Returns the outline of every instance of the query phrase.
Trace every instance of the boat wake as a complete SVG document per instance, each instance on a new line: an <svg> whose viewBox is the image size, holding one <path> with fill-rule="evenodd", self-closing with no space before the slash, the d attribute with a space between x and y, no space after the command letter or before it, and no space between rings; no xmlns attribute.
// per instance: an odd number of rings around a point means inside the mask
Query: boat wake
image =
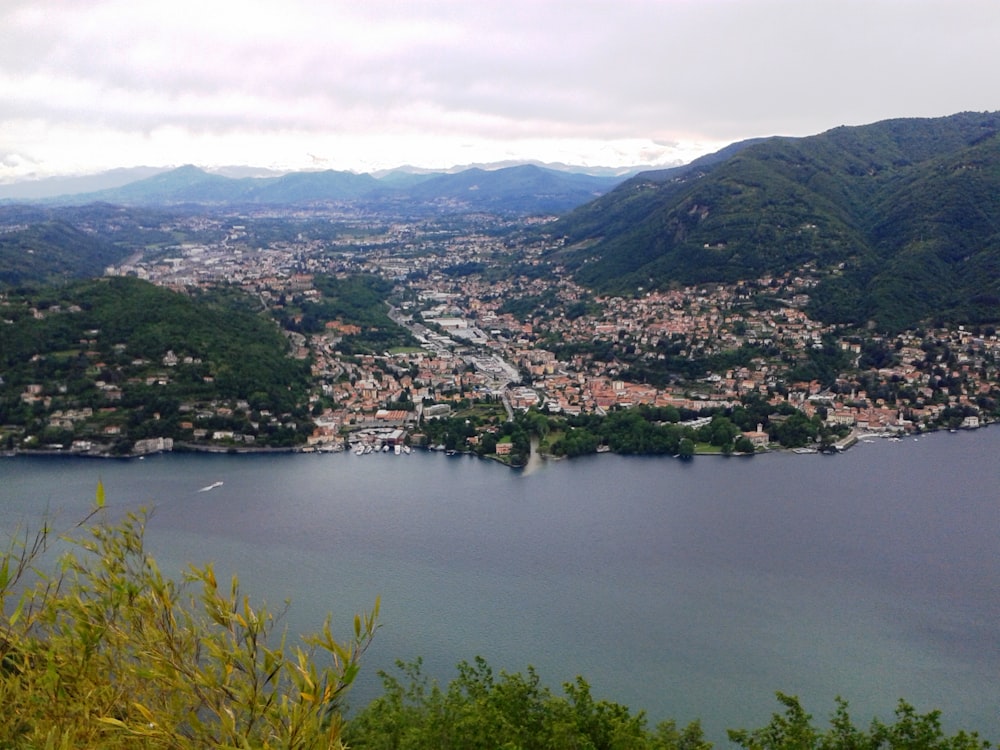
<svg viewBox="0 0 1000 750"><path fill-rule="evenodd" d="M207 492L217 488L223 485L223 481L217 481L207 486L200 488L197 492Z"/></svg>

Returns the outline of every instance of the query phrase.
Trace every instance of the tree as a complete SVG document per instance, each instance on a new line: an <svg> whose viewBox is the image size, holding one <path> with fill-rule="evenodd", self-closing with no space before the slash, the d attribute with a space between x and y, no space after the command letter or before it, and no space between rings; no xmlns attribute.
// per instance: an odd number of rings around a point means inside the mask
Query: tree
<svg viewBox="0 0 1000 750"><path fill-rule="evenodd" d="M587 682L581 677L562 686L564 695L557 695L541 684L538 674L529 666L525 673L495 673L481 656L474 663L460 662L457 676L444 689L421 673L421 660L410 663L396 662L403 678L381 671L384 692L348 723L344 736L355 749L435 748L547 750L560 748L586 748L613 750L708 750L697 721L681 731L671 722L660 725L654 734L648 730L643 713L633 714L626 706L594 698Z"/></svg>
<svg viewBox="0 0 1000 750"><path fill-rule="evenodd" d="M740 434L740 428L724 416L716 415L708 427L708 442L717 447L731 446L736 436Z"/></svg>
<svg viewBox="0 0 1000 750"><path fill-rule="evenodd" d="M680 440L679 447L679 456L684 459L688 459L694 456L695 450L695 443L689 438L684 438Z"/></svg>
<svg viewBox="0 0 1000 750"><path fill-rule="evenodd" d="M329 617L321 632L304 637L301 647L273 637L274 616L264 607L253 607L234 577L228 591L220 587L210 566L192 568L180 584L162 575L143 543L146 514L130 514L114 525L98 509L101 518L80 537L64 539L69 548L49 575L36 571L53 539L47 524L38 535L18 537L0 561L0 737L12 747L192 748L225 747L341 748L340 703L359 669L359 660L375 633L379 602L370 613L355 616L353 637L343 642L332 638ZM319 656L330 659L330 666L318 667ZM98 486L98 505L103 505L103 487ZM200 593L189 592L189 584L196 584Z"/></svg>
<svg viewBox="0 0 1000 750"><path fill-rule="evenodd" d="M781 445L791 448L804 446L813 442L819 432L818 420L811 419L800 412L796 412L780 423L775 430L775 436Z"/></svg>
<svg viewBox="0 0 1000 750"><path fill-rule="evenodd" d="M839 698L828 730L822 731L813 725L811 715L806 712L797 698L779 692L776 696L785 709L782 714L775 713L767 726L753 730L729 730L729 740L748 750L987 750L991 744L980 739L977 734L960 731L952 736L945 735L940 724L940 712L934 711L920 716L910 704L901 700L896 710L894 723L887 724L878 719L873 720L868 731L856 727L849 716L847 703Z"/></svg>

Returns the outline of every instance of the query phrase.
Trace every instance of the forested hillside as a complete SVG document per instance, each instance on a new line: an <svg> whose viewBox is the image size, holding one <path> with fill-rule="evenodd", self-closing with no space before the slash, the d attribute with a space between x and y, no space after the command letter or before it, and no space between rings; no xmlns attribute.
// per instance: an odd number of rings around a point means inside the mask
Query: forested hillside
<svg viewBox="0 0 1000 750"><path fill-rule="evenodd" d="M63 220L47 220L14 229L0 234L0 285L17 285L28 282L56 283L73 278L101 275L107 266L119 262L124 255L122 250L106 240L87 233Z"/></svg>
<svg viewBox="0 0 1000 750"><path fill-rule="evenodd" d="M933 120L894 120L861 127L841 127L807 139L775 138L744 145L726 159L693 165L678 173L639 175L590 205L578 209L555 225L567 247L554 256L574 269L578 281L603 291L625 293L680 284L727 282L792 273L814 273L819 281L810 305L811 314L824 322L863 324L871 320L887 331L916 326L931 320L974 323L997 322L1000 311L1000 113L967 113Z"/></svg>
<svg viewBox="0 0 1000 750"><path fill-rule="evenodd" d="M79 206L50 207L39 205L0 205L0 289L22 286L44 286L103 275L107 267L118 264L136 252L156 253L159 249L194 242L217 242L224 234L215 221L202 224L198 211L132 207L126 208L105 203L93 203Z"/></svg>
<svg viewBox="0 0 1000 750"><path fill-rule="evenodd" d="M0 309L6 324L0 327L0 424L16 427L45 443L113 439L116 451L128 452L137 439L162 437L191 440L198 426L251 436L260 445L290 445L301 441L296 427L312 430L304 407L309 381L308 362L289 357L289 343L271 319L253 311L247 298L234 293L204 292L189 297L133 278L108 278L71 284L57 289L8 295ZM299 413L299 422L276 417ZM275 419L260 419L260 412L271 414Z"/></svg>
<svg viewBox="0 0 1000 750"><path fill-rule="evenodd" d="M411 346L417 343L407 329L392 321L388 315L387 299L392 290L392 283L382 278L368 274L361 274L342 278L326 275L318 275L313 282L322 296L305 301L294 295L285 298L279 309L272 311L282 328L306 334L315 334L325 330L328 323L339 328L339 350L347 354L366 353L380 353L397 346Z"/></svg>

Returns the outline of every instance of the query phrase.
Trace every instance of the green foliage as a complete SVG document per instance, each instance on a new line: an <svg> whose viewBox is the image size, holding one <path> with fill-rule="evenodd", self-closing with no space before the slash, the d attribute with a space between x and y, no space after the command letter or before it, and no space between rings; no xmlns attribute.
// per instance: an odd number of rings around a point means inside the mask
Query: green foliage
<svg viewBox="0 0 1000 750"><path fill-rule="evenodd" d="M817 417L809 418L800 412L796 412L777 423L773 430L773 437L783 446L789 448L804 447L812 444L820 433L821 420Z"/></svg>
<svg viewBox="0 0 1000 750"><path fill-rule="evenodd" d="M544 319L559 316L564 317L568 320L573 320L599 312L600 306L591 298L583 298L568 302L562 299L553 287L539 294L526 294L522 296L507 296L497 310L502 314L509 314L520 320L525 321L537 316ZM574 348L577 352L583 352L595 344L579 343L567 345L556 336L551 342L547 342L552 348L567 351ZM539 267L533 267L530 272L536 276L539 274Z"/></svg>
<svg viewBox="0 0 1000 750"><path fill-rule="evenodd" d="M689 459L693 457L695 452L695 443L689 438L683 438L679 443L678 451L681 459Z"/></svg>
<svg viewBox="0 0 1000 750"><path fill-rule="evenodd" d="M780 693L776 696L784 708L783 713L773 715L767 726L753 730L729 730L729 739L746 750L983 750L990 747L990 743L980 739L977 734L960 731L951 737L945 734L940 723L940 712L934 711L921 715L909 704L901 700L896 710L894 723L887 724L878 719L873 720L868 731L855 727L848 713L848 704L838 698L837 708L830 721L830 728L824 731L814 727L811 716L803 709L798 698Z"/></svg>
<svg viewBox="0 0 1000 750"><path fill-rule="evenodd" d="M820 344L806 349L806 360L790 369L786 376L789 381L800 381L809 382L814 380L819 381L822 386L829 387L836 379L850 364L850 357L839 345L835 338L829 334L824 336Z"/></svg>
<svg viewBox="0 0 1000 750"><path fill-rule="evenodd" d="M995 199L1000 181L1000 113L965 113L931 120L893 120L855 128L840 128L804 139L774 138L751 144L711 164L698 163L658 180L641 174L589 206L582 207L555 226L571 249L557 251L582 283L605 292L634 293L638 290L717 281L729 282L808 267L821 276L821 283L810 292L809 314L825 322L860 325L873 321L882 331L902 330L934 319L975 324L996 321L1000 315L1000 209Z"/></svg>
<svg viewBox="0 0 1000 750"><path fill-rule="evenodd" d="M423 420L422 428L432 445L444 445L447 450L466 450L468 438L475 436L477 432L475 419L463 416L450 416Z"/></svg>
<svg viewBox="0 0 1000 750"><path fill-rule="evenodd" d="M47 289L8 295L2 313L15 324L0 326L0 370L5 374L0 389L0 404L6 404L8 422L27 425L33 416L20 401L20 394L28 384L41 384L54 409L114 407L126 414L119 419L131 440L149 437L184 437L179 427L181 404L245 400L258 410L266 409L276 414L291 413L305 402L310 376L308 361L291 359L287 341L275 324L260 313L252 311L245 295L230 290L212 291L187 296L132 278L108 278L74 283L60 289ZM244 419L209 425L212 429L252 430L244 414ZM284 438L272 436L263 427L259 436L263 444L279 444ZM116 387L116 398L112 403L97 382ZM87 429L98 430L106 426L95 417ZM168 367L163 361L172 351L177 361Z"/></svg>
<svg viewBox="0 0 1000 750"><path fill-rule="evenodd" d="M551 444L550 449L553 455L571 457L590 454L596 452L600 444L600 438L588 430L581 428L570 428Z"/></svg>
<svg viewBox="0 0 1000 750"><path fill-rule="evenodd" d="M723 350L704 356L691 357L684 349L689 344L682 339L670 339L664 338L655 346L656 360L641 356L637 351L629 353L622 347L607 339L598 339L593 341L565 343L555 340L546 343L546 347L561 359L570 359L576 355L583 354L596 360L605 362L618 361L624 366L622 377L631 381L640 382L662 387L678 379L695 380L711 373L751 364L753 360L772 353L755 345L743 345L734 349Z"/></svg>
<svg viewBox="0 0 1000 750"><path fill-rule="evenodd" d="M57 283L80 277L100 275L106 266L119 262L126 252L106 241L95 237L61 220L49 220L0 234L0 286L5 284L14 286L30 283Z"/></svg>
<svg viewBox="0 0 1000 750"><path fill-rule="evenodd" d="M650 731L644 713L633 714L627 707L594 698L587 682L581 677L562 686L564 695L557 695L543 685L533 667L523 673L495 675L485 660L478 656L474 664L460 663L457 676L444 689L421 672L421 660L410 663L397 662L400 677L380 671L384 692L349 722L344 737L357 750L411 750L461 748L517 748L521 750L562 750L566 748L649 750L711 750L697 721L681 729L672 721L664 721ZM729 730L729 740L745 750L985 750L991 746L975 733L961 731L949 736L942 729L938 710L921 715L905 701L900 701L891 724L876 718L867 729L855 726L848 712L848 704L839 698L828 728L817 727L797 698L780 693L776 695L783 708L763 728Z"/></svg>
<svg viewBox="0 0 1000 750"><path fill-rule="evenodd" d="M0 706L0 742L4 747L199 748L341 748L341 699L358 672L359 660L375 633L379 602L370 614L355 617L353 636L342 642L332 637L329 618L320 633L305 636L300 646L274 634L275 617L264 607L253 607L235 577L227 590L220 587L210 566L192 568L181 584L163 576L143 546L144 515L129 515L115 525L102 518L79 537L63 540L69 548L49 574L38 569L51 535L48 528L11 546L0 562Z"/></svg>
<svg viewBox="0 0 1000 750"><path fill-rule="evenodd" d="M474 664L460 663L457 677L444 689L421 673L421 661L396 663L403 679L381 671L384 692L348 723L344 736L351 747L360 750L474 749L563 750L567 748L589 748L595 750L702 750L707 747L697 722L679 732L673 723L665 723L650 733L643 713L632 714L626 706L595 699L583 677L563 685L564 696L557 695L541 684L538 674L529 666L525 674L502 672L497 676L482 657L478 657Z"/></svg>
<svg viewBox="0 0 1000 750"><path fill-rule="evenodd" d="M382 278L364 273L343 278L318 275L314 280L315 288L322 293L322 299L289 306L277 316L285 328L308 334L322 332L326 323L334 321L359 327L362 332L344 336L339 347L345 354L380 353L395 347L409 346L417 343L407 329L393 322L388 315L387 300L393 288L392 283Z"/></svg>
<svg viewBox="0 0 1000 750"><path fill-rule="evenodd" d="M546 307L550 309L561 305L556 289L549 289L539 295L529 295L521 297L510 297L504 300L497 312L503 314L509 314L521 320L525 320L533 315L538 314Z"/></svg>

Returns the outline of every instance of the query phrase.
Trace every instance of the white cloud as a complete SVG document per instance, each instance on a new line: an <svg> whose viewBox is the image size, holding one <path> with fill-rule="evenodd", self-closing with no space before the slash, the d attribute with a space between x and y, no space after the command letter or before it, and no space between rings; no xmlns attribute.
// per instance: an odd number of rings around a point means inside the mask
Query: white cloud
<svg viewBox="0 0 1000 750"><path fill-rule="evenodd" d="M0 165L0 176L135 164L226 163L309 166L308 153L322 153L329 164L362 169L408 162L439 166L509 157L567 161L672 159L745 137L781 133L804 135L841 124L858 124L894 116L939 116L962 110L1000 108L987 76L1000 66L1000 4L992 0L956 0L947 4L925 0L551 0L460 0L368 1L158 0L12 0L0 12L5 41L0 48L0 153L21 154L19 165Z"/></svg>

